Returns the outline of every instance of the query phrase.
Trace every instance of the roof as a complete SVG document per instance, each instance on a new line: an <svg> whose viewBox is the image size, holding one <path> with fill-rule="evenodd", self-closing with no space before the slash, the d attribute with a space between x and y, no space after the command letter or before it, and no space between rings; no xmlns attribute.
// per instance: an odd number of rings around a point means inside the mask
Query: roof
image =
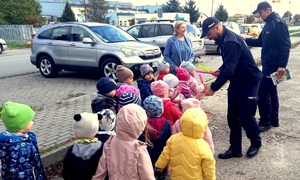
<svg viewBox="0 0 300 180"><path fill-rule="evenodd" d="M61 17L63 13L64 8L66 3L40 3L42 7L42 13L40 14L47 16L52 16Z"/></svg>

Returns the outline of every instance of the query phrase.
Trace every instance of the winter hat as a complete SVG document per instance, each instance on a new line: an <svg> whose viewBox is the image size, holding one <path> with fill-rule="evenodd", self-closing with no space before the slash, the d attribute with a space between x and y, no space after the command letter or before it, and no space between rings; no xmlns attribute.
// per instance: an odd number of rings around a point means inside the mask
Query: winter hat
<svg viewBox="0 0 300 180"><path fill-rule="evenodd" d="M163 113L164 109L164 107L162 99L154 95L151 95L147 97L143 102L143 106L146 111L151 117L157 117L161 114Z"/></svg>
<svg viewBox="0 0 300 180"><path fill-rule="evenodd" d="M185 69L181 68L179 68L177 72L177 76L180 82L181 81L188 81L190 79L190 75Z"/></svg>
<svg viewBox="0 0 300 180"><path fill-rule="evenodd" d="M139 96L140 93L139 92L134 86L126 85L128 84L124 84L120 86L116 91L116 96L119 97L123 94L127 92L130 92L136 95L137 96Z"/></svg>
<svg viewBox="0 0 300 180"><path fill-rule="evenodd" d="M187 61L183 61L180 66L180 67L184 69L189 73L193 71L195 71L195 67L192 63Z"/></svg>
<svg viewBox="0 0 300 180"><path fill-rule="evenodd" d="M153 94L153 95L160 96L161 96L167 93L168 91L169 93L169 85L165 82L161 80L156 81L152 82L150 87Z"/></svg>
<svg viewBox="0 0 300 180"><path fill-rule="evenodd" d="M123 82L132 77L134 77L134 75L132 71L133 70L131 70L128 68L121 65L118 65L116 69L116 75L119 82Z"/></svg>
<svg viewBox="0 0 300 180"><path fill-rule="evenodd" d="M112 131L114 129L116 121L116 116L112 110L110 109L105 109L97 113L98 114L98 118L100 122L99 123L99 130L102 131Z"/></svg>
<svg viewBox="0 0 300 180"><path fill-rule="evenodd" d="M167 61L163 61L159 63L157 67L158 71L162 71L167 67L171 65L167 62Z"/></svg>
<svg viewBox="0 0 300 180"><path fill-rule="evenodd" d="M192 108L200 108L200 101L198 99L194 98L187 98L189 99L185 99L181 101L182 112L185 112L187 109Z"/></svg>
<svg viewBox="0 0 300 180"><path fill-rule="evenodd" d="M179 83L179 81L177 77L173 74L168 74L163 77L163 81L167 83L169 86L169 88L173 88L177 86Z"/></svg>
<svg viewBox="0 0 300 180"><path fill-rule="evenodd" d="M141 74L142 77L146 76L149 72L154 72L153 68L148 64L144 64L140 66L140 70Z"/></svg>
<svg viewBox="0 0 300 180"><path fill-rule="evenodd" d="M101 77L97 83L96 88L97 86L98 93L104 95L114 90L116 90L117 86L114 80L111 79L107 77Z"/></svg>
<svg viewBox="0 0 300 180"><path fill-rule="evenodd" d="M93 138L96 134L98 131L99 126L98 115L93 113L83 112L85 113L75 114L74 117L73 123L72 125L73 131L76 137L79 138Z"/></svg>
<svg viewBox="0 0 300 180"><path fill-rule="evenodd" d="M183 134L186 136L187 136L195 138L203 138L204 136L204 134L208 125L208 121L207 116L203 110L198 108L190 108L184 112L181 117L180 120L181 125Z"/></svg>
<svg viewBox="0 0 300 180"><path fill-rule="evenodd" d="M35 113L30 106L24 104L16 103L10 101L3 103L1 114L1 118L7 130L7 131L12 132L17 132L17 131L22 129L25 127L33 120Z"/></svg>
<svg viewBox="0 0 300 180"><path fill-rule="evenodd" d="M129 141L135 140L141 135L145 128L147 123L147 115L144 109L140 106L136 104L128 104L121 108L117 115L116 133L116 136L120 139L124 140Z"/></svg>
<svg viewBox="0 0 300 180"><path fill-rule="evenodd" d="M139 96L135 95L136 94L129 92L125 92L127 93L122 94L119 99L119 103L120 107L121 108L126 105L129 104L136 104L141 106L142 102L141 104L141 98L140 100Z"/></svg>

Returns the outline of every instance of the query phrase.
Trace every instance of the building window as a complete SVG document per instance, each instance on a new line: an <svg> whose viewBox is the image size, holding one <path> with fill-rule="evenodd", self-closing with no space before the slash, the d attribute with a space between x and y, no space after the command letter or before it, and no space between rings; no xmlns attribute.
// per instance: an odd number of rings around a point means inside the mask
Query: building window
<svg viewBox="0 0 300 180"><path fill-rule="evenodd" d="M122 26L122 21L120 21L119 25Z"/></svg>

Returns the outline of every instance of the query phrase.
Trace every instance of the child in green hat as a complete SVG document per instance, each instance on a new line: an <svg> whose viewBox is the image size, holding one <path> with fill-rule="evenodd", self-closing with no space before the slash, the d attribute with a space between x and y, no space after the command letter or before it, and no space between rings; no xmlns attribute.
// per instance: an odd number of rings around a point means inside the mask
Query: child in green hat
<svg viewBox="0 0 300 180"><path fill-rule="evenodd" d="M1 171L1 175L3 179L35 179L39 180L46 179L46 177L42 163L37 145L36 135L30 131L33 125L33 120L35 113L32 108L26 105L12 102L8 101L3 104L0 116L7 130L0 132L0 157L2 165Z"/></svg>

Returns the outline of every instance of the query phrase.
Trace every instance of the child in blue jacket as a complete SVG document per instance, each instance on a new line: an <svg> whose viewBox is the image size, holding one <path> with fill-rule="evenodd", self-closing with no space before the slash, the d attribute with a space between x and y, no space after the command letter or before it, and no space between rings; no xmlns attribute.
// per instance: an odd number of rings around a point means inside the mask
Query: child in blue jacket
<svg viewBox="0 0 300 180"><path fill-rule="evenodd" d="M39 149L38 150L36 135L30 131L33 125L33 120L35 113L32 108L26 105L13 102L9 101L3 104L2 109L0 116L6 128L5 131L0 133L0 157L2 165L1 173L2 179L13 179L11 180L20 179L33 179L42 180L46 179L46 177L40 156Z"/></svg>

